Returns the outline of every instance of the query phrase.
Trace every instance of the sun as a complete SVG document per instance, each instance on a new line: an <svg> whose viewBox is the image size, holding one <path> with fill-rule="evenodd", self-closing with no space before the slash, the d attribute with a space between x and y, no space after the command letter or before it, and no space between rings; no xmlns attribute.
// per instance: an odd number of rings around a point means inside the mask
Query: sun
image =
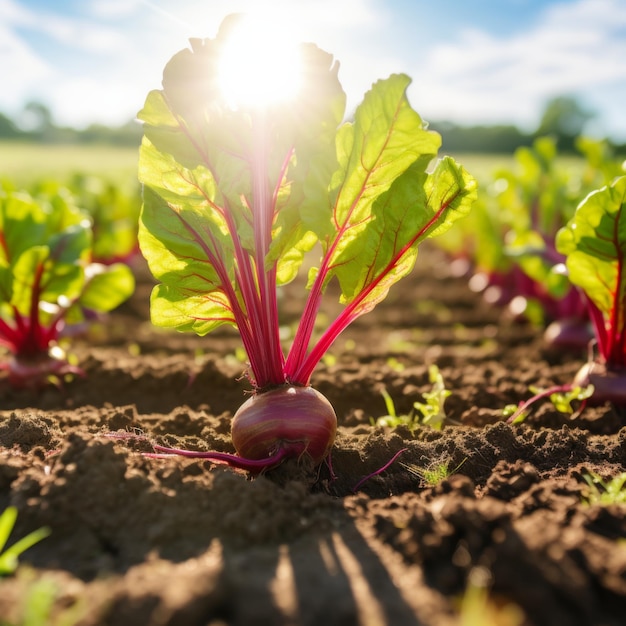
<svg viewBox="0 0 626 626"><path fill-rule="evenodd" d="M286 102L294 98L300 89L302 78L301 56L296 40L290 37L287 25L283 22L256 14L245 14L238 17L237 22L227 31L221 50L218 71L218 83L223 96L230 107L234 109L262 109L278 103Z"/></svg>

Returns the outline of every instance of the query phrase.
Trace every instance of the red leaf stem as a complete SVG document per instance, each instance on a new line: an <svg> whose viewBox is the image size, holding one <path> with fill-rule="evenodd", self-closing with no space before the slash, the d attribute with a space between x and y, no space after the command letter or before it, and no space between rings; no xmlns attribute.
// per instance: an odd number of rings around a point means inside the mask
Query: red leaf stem
<svg viewBox="0 0 626 626"><path fill-rule="evenodd" d="M267 133L267 122L263 113L258 110L252 118L253 136L253 152L250 163L253 186L253 225L255 245L254 254L258 291L254 312L260 320L261 332L258 338L259 355L264 366L264 372L257 377L257 384L261 387L273 384L282 384L284 380L283 368L284 360L280 343L276 296L276 275L275 266L269 271L265 271L265 260L269 252L272 238L272 229L276 207L275 202L277 192L271 192L267 175L268 154Z"/></svg>
<svg viewBox="0 0 626 626"><path fill-rule="evenodd" d="M291 381L307 385L316 366L323 356L343 330L365 311L359 309L360 306L380 283L401 261L404 256L411 248L417 242L428 234L429 230L436 226L442 214L452 203L456 198L456 194L445 203L444 203L432 217L396 254L387 265L363 290L356 298L349 303L330 326L326 330L311 351L301 362L298 367L290 378Z"/></svg>
<svg viewBox="0 0 626 626"><path fill-rule="evenodd" d="M382 155L390 140L395 124L390 122L386 138L381 147L373 166L368 169L362 164L367 173L358 192L341 224L337 218L338 204L341 193L338 194L331 214L337 231L326 251L306 302L302 318L298 326L285 366L286 379L293 383L308 384L308 380L312 371L332 342L332 339L320 353L312 367L303 368L303 361L309 360L306 356L320 306L323 289L330 267L330 262L341 240L347 231L355 225L350 223L350 219L365 191L372 174L376 169ZM394 113L394 119L398 117L401 103L400 101Z"/></svg>
<svg viewBox="0 0 626 626"><path fill-rule="evenodd" d="M13 327L8 324L4 319L0 318L0 343L5 346L13 353L15 353L17 346L19 342L19 334L17 330Z"/></svg>

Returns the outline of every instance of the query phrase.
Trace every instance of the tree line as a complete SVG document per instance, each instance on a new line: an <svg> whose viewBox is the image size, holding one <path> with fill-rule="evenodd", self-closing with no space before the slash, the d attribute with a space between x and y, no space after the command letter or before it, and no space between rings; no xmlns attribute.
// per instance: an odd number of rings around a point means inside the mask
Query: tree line
<svg viewBox="0 0 626 626"><path fill-rule="evenodd" d="M452 153L475 152L511 154L519 147L532 145L536 138L549 135L556 139L559 154L576 153L576 140L579 136L584 135L587 124L596 117L595 113L583 107L576 98L569 96L559 96L547 101L537 129L531 132L524 132L514 125L472 126L464 126L446 121L432 122L429 126L443 135L443 151ZM617 142L608 137L607 141L612 147L615 154L626 155L626 144Z"/></svg>
<svg viewBox="0 0 626 626"><path fill-rule="evenodd" d="M0 140L12 140L42 143L74 143L97 144L95 143L118 145L138 146L141 140L142 132L141 125L135 120L130 120L124 124L116 127L112 127L100 124L92 124L83 129L60 126L55 123L48 107L44 103L32 101L26 104L23 108L18 121L12 119L0 111Z"/></svg>
<svg viewBox="0 0 626 626"><path fill-rule="evenodd" d="M490 125L466 126L445 120L431 122L429 127L441 133L443 140L442 151L450 153L472 152L509 154L521 146L530 146L537 137L549 135L555 138L560 153L575 153L575 139L584 133L585 127L596 115L582 106L576 98L569 96L557 96L546 103L537 129L531 132L524 132L514 125ZM111 127L100 124L93 124L83 129L57 126L48 107L40 102L29 102L24 106L19 123L0 112L0 140L16 140L46 143L95 143L136 146L141 142L142 126L134 119L118 127ZM607 138L616 154L626 154L626 145L614 142Z"/></svg>

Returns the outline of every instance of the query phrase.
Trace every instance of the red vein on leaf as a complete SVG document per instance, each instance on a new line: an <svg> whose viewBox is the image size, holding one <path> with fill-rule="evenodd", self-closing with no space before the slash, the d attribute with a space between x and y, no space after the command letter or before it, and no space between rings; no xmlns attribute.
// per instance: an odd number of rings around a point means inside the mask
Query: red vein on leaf
<svg viewBox="0 0 626 626"><path fill-rule="evenodd" d="M320 267L308 296L302 318L295 335L285 366L285 372L289 380L293 382L305 382L301 377L302 366L305 359L321 302L323 289L329 270L331 260L335 253L340 242L346 233L352 226L350 220L360 200L369 188L368 183L390 140L404 99L400 99L388 128L388 132L371 169L364 168L367 173L357 194L341 223L338 219L339 199L342 194L338 193L332 211L332 216L337 232L327 248ZM364 144L368 138L366 134L363 139ZM310 374L306 378L307 383Z"/></svg>
<svg viewBox="0 0 626 626"><path fill-rule="evenodd" d="M420 240L425 237L432 228L437 226L440 218L461 192L460 189L433 214L431 218L400 250L381 271L374 280L361 291L356 298L349 303L322 335L317 343L306 357L295 373L294 380L308 384L311 375L317 364L339 335L348 326L366 310L358 308L366 302L368 297L380 284L400 263L407 252Z"/></svg>
<svg viewBox="0 0 626 626"><path fill-rule="evenodd" d="M184 227L190 234L206 255L208 261L213 267L218 275L225 294L229 302L246 351L251 360L251 367L253 367L251 353L254 354L253 349L254 341L248 324L249 319L241 307L228 275L227 271L221 259L217 253L217 244L211 232L207 232L215 252L208 246L206 242L178 211L170 207L173 213L179 220ZM237 243L236 237L234 242Z"/></svg>

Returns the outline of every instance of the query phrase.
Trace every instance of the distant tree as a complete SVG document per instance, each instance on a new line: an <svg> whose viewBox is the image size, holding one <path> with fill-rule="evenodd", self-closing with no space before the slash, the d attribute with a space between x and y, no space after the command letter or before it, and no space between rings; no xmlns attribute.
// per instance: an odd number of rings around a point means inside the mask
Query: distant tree
<svg viewBox="0 0 626 626"><path fill-rule="evenodd" d="M20 125L23 130L39 135L45 135L48 131L54 127L51 111L46 105L38 101L29 101L24 106L20 118Z"/></svg>
<svg viewBox="0 0 626 626"><path fill-rule="evenodd" d="M19 137L21 133L12 120L4 114L0 113L0 139L13 139Z"/></svg>
<svg viewBox="0 0 626 626"><path fill-rule="evenodd" d="M471 152L509 154L522 145L530 145L532 141L530 137L520 131L517 127L509 125L483 126L462 126L446 121L430 122L430 128L441 133L443 141L442 148L447 153L463 153Z"/></svg>
<svg viewBox="0 0 626 626"><path fill-rule="evenodd" d="M556 138L560 150L571 151L575 150L575 138L582 134L586 123L595 117L596 113L583 107L576 98L569 96L557 96L546 103L540 123L535 136L551 135Z"/></svg>
<svg viewBox="0 0 626 626"><path fill-rule="evenodd" d="M29 142L69 144L83 143L88 144L103 144L131 146L140 146L143 130L137 120L131 120L119 126L111 127L100 124L93 124L84 129L57 126L54 122L51 112L45 104L32 100L23 107L16 121L0 112L0 141L12 139Z"/></svg>
<svg viewBox="0 0 626 626"><path fill-rule="evenodd" d="M117 145L133 145L140 146L143 130L141 126L138 122L132 120L121 126L117 127L110 127L99 124L93 124L81 131L78 137L78 141L85 143L105 143Z"/></svg>

